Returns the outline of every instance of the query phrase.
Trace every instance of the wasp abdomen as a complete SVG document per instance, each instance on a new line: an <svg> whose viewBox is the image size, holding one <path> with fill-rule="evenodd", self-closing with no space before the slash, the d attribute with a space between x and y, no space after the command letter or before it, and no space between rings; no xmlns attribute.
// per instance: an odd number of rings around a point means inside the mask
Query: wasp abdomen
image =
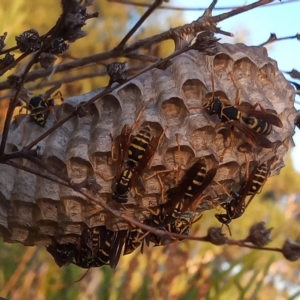
<svg viewBox="0 0 300 300"><path fill-rule="evenodd" d="M268 175L269 168L268 170L267 164L264 163L258 167L254 176L251 187L248 193L248 195L254 195L258 193L265 181Z"/></svg>
<svg viewBox="0 0 300 300"><path fill-rule="evenodd" d="M203 165L199 171L196 176L192 181L192 184L189 186L188 187L186 192L184 196L184 199L187 199L192 197L197 194L200 189L202 189L202 185L204 178L205 180L206 172L206 165Z"/></svg>
<svg viewBox="0 0 300 300"><path fill-rule="evenodd" d="M147 148L148 148L151 140L151 135L150 126L148 125L141 129L133 139L130 145L128 150L127 165L129 168L133 169L137 166L139 162L143 157Z"/></svg>
<svg viewBox="0 0 300 300"><path fill-rule="evenodd" d="M262 120L255 117L242 117L243 120L249 128L258 133L264 135L269 135L272 129L272 125Z"/></svg>
<svg viewBox="0 0 300 300"><path fill-rule="evenodd" d="M114 199L120 203L126 203L127 201L127 195L129 192L131 188L131 180L133 173L130 169L124 169L121 173L119 179L116 181L115 185L115 189L112 195L113 199Z"/></svg>

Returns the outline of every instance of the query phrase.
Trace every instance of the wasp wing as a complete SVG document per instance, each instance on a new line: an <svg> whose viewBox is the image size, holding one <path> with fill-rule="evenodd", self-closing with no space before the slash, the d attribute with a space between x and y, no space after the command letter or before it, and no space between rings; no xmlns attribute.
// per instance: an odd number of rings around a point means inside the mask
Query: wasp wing
<svg viewBox="0 0 300 300"><path fill-rule="evenodd" d="M269 112L261 110L257 110L253 108L253 107L250 103L244 102L237 106L237 107L240 111L248 115L249 116L257 117L257 118L262 120L277 127L282 128L283 126L282 121L280 120L278 116Z"/></svg>
<svg viewBox="0 0 300 300"><path fill-rule="evenodd" d="M237 128L241 131L248 137L254 141L257 145L262 147L265 148L275 148L277 147L279 142L273 142L269 141L266 137L257 133L249 128L245 125L238 121L230 121L229 123L231 124Z"/></svg>
<svg viewBox="0 0 300 300"><path fill-rule="evenodd" d="M111 241L109 257L109 263L111 268L114 269L115 269L119 261L121 254L126 238L128 235L128 230L119 230L121 231L117 231L113 232L113 237L112 235Z"/></svg>

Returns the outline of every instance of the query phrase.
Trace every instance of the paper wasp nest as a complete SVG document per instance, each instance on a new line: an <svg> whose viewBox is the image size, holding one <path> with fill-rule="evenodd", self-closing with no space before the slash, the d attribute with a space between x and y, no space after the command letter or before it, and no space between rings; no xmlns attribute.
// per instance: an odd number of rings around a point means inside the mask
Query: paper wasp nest
<svg viewBox="0 0 300 300"><path fill-rule="evenodd" d="M276 62L268 57L265 48L241 45L217 44L217 55L207 57L196 50L192 50L173 59L168 69L154 69L125 84L110 94L98 100L90 106L86 116L72 118L39 143L42 160L62 174L68 176L75 183L79 183L88 178L95 178L97 183L103 188L94 195L116 209L127 210L127 214L142 220L149 216L148 206L154 206L162 202L162 193L175 186L198 158L203 158L208 170L216 168L216 175L192 210L200 212L214 207L228 198L226 191L238 190L246 179L247 169L254 162L267 163L271 170L270 175L276 175L284 165L283 157L293 145L294 121L296 114L294 107L294 91L278 69ZM99 205L92 203L80 194L70 189L48 180L5 165L1 165L0 176L0 228L6 242L15 241L28 245L38 244L49 245L54 237L60 243L74 242L78 240L84 228L105 225L108 229L115 230L127 229L131 226L106 211ZM144 105L140 120L134 126L133 137L144 125L150 125L152 136L161 138L152 160L150 169L146 167L128 195L128 202L122 206L113 199L111 194L118 163L112 159L111 151L112 143L120 135L124 125L133 126ZM207 94L213 92L228 98L231 104L235 105L238 89L241 89L241 103L247 102L253 105L259 103L265 110L278 116L283 124L282 128L273 126L270 134L264 137L275 146L271 148L261 147L237 128L230 125L220 126L219 116L210 116L203 108ZM38 126L33 122L28 122L28 116L18 118L18 122L14 121L11 125L6 151L7 153L23 147L51 128L55 121L49 113L45 128ZM100 90L85 95L72 97L54 109L58 119L65 118L79 103L87 101ZM43 174L43 171L31 162L23 160L23 165L34 169ZM211 77L215 80L213 89Z"/></svg>

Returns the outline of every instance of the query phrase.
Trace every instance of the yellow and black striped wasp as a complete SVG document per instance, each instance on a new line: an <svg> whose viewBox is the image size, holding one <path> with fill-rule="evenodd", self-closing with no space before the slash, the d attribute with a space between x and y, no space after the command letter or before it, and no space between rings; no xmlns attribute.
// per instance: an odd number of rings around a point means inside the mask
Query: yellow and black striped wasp
<svg viewBox="0 0 300 300"><path fill-rule="evenodd" d="M153 233L144 230L140 228L133 228L129 233L125 243L124 251L124 255L130 254L141 245L141 253L143 253L144 242L148 247L151 241L155 246L160 246L168 244L177 241L183 240L185 238L177 238L171 237L167 235L163 236L158 236ZM191 226L201 218L195 218L194 214L185 213L176 219L174 223L158 228L167 232L179 234L184 235L188 235L190 231ZM145 220L145 224L151 225L151 219L147 219L149 220Z"/></svg>
<svg viewBox="0 0 300 300"><path fill-rule="evenodd" d="M152 100L151 98L144 106L138 116L134 125L133 126L125 125L122 130L120 135L117 138L112 148L112 157L117 163L116 178L112 185L112 195L113 199L120 203L126 203L128 200L128 193L136 183L137 180L141 175L143 171L152 158L164 133L164 130L159 137L153 137L151 133L151 128L149 124L142 127L135 136L133 136L131 140L131 134L134 128L139 121L143 112ZM113 158L115 145L118 147L117 158Z"/></svg>
<svg viewBox="0 0 300 300"><path fill-rule="evenodd" d="M244 212L246 208L250 203L254 197L256 195L260 192L268 177L270 169L267 163L263 163L259 165L257 161L248 179L247 180L237 193L233 192L231 193L232 199L228 202L222 205L226 212L225 214L216 214L215 216L221 224L227 225L234 219L241 217ZM250 197L246 205L246 197L250 196Z"/></svg>
<svg viewBox="0 0 300 300"><path fill-rule="evenodd" d="M32 121L38 125L44 127L46 123L48 117L49 111L51 112L52 111L52 107L55 105L54 100L55 98L60 97L61 101L63 101L63 99L60 91L58 91L53 95L52 95L59 87L60 89L61 84L59 84L52 87L48 90L42 95L31 97L28 103L24 100L26 104L25 108L30 112L29 114ZM25 106L21 107L20 112L21 113L24 107Z"/></svg>
<svg viewBox="0 0 300 300"><path fill-rule="evenodd" d="M61 244L54 242L54 243L48 246L46 246L46 250L52 255L57 265L60 267L68 265L72 263L76 263L77 254L78 254L77 244L73 243Z"/></svg>
<svg viewBox="0 0 300 300"><path fill-rule="evenodd" d="M138 227L137 227L130 230L126 239L124 249L123 255L126 255L131 253L141 245L141 253L143 253L144 242L144 238L149 234L148 232Z"/></svg>
<svg viewBox="0 0 300 300"><path fill-rule="evenodd" d="M190 167L186 173L177 186L172 188L167 191L167 201L155 207L148 208L152 214L152 226L158 227L169 224L174 223L182 214L186 212L189 207L200 197L203 192L209 185L213 180L216 174L217 168L213 168L207 171L207 166L205 160L202 158L200 158Z"/></svg>
<svg viewBox="0 0 300 300"><path fill-rule="evenodd" d="M81 238L80 251L79 249L75 264L83 268L88 268L99 267L105 265L110 265L110 267L114 269L117 265L119 261L128 231L127 230L113 231L108 229L104 226L97 226L92 228L86 228L83 232Z"/></svg>
<svg viewBox="0 0 300 300"><path fill-rule="evenodd" d="M190 232L190 230L193 224L199 220L202 216L202 215L195 219L195 214L185 213L184 214L177 218L174 223L166 225L165 227L160 228L158 229L164 230L171 233L179 234L184 236L188 236ZM150 233L145 239L147 246L149 246L149 242L151 242L156 246L160 246L169 244L178 241L184 240L184 237L181 238L169 236L169 235L158 236L153 233Z"/></svg>
<svg viewBox="0 0 300 300"><path fill-rule="evenodd" d="M206 102L202 108L211 116L218 116L222 124L232 125L241 131L258 145L264 148L272 148L278 144L270 141L264 136L270 133L273 125L281 128L283 125L280 119L275 115L266 111L260 104L252 105L246 102L240 103L239 96L237 96L235 105L232 105L224 92L219 91L215 92L214 89L214 81L212 73L211 75L212 87L213 91L205 96L205 100ZM202 107L192 107L189 109L198 109ZM259 106L261 110L255 109Z"/></svg>

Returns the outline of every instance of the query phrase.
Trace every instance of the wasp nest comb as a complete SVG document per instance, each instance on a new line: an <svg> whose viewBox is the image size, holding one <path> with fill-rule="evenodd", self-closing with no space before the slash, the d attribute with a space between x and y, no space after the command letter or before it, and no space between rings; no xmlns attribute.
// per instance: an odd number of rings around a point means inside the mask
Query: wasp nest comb
<svg viewBox="0 0 300 300"><path fill-rule="evenodd" d="M127 83L90 105L85 116L72 118L38 143L42 161L58 173L68 177L72 183L92 182L90 186L95 197L105 202L115 209L125 211L127 215L153 226L165 226L175 223L182 214L198 213L221 204L227 211L216 216L223 224L240 215L234 208L243 206L237 199L247 196L253 197L269 175L277 175L284 165L283 158L289 148L293 146L294 120L296 113L294 106L294 91L278 69L276 62L268 57L264 47L249 47L242 44L217 44L217 53L209 57L196 50L191 50L174 58L166 69L152 69ZM84 229L102 226L113 232L130 230L132 226L104 209L101 205L93 203L77 191L46 179L2 164L0 174L0 229L6 241L16 241L28 245L39 244L50 245L54 240L61 244L77 243ZM39 126L27 116L11 124L6 152L20 150L53 126L56 121L49 113L45 127ZM62 105L54 108L57 119L62 119L69 115L77 105L86 101L100 91L66 99ZM29 160L22 160L23 165L43 174L43 170Z"/></svg>

